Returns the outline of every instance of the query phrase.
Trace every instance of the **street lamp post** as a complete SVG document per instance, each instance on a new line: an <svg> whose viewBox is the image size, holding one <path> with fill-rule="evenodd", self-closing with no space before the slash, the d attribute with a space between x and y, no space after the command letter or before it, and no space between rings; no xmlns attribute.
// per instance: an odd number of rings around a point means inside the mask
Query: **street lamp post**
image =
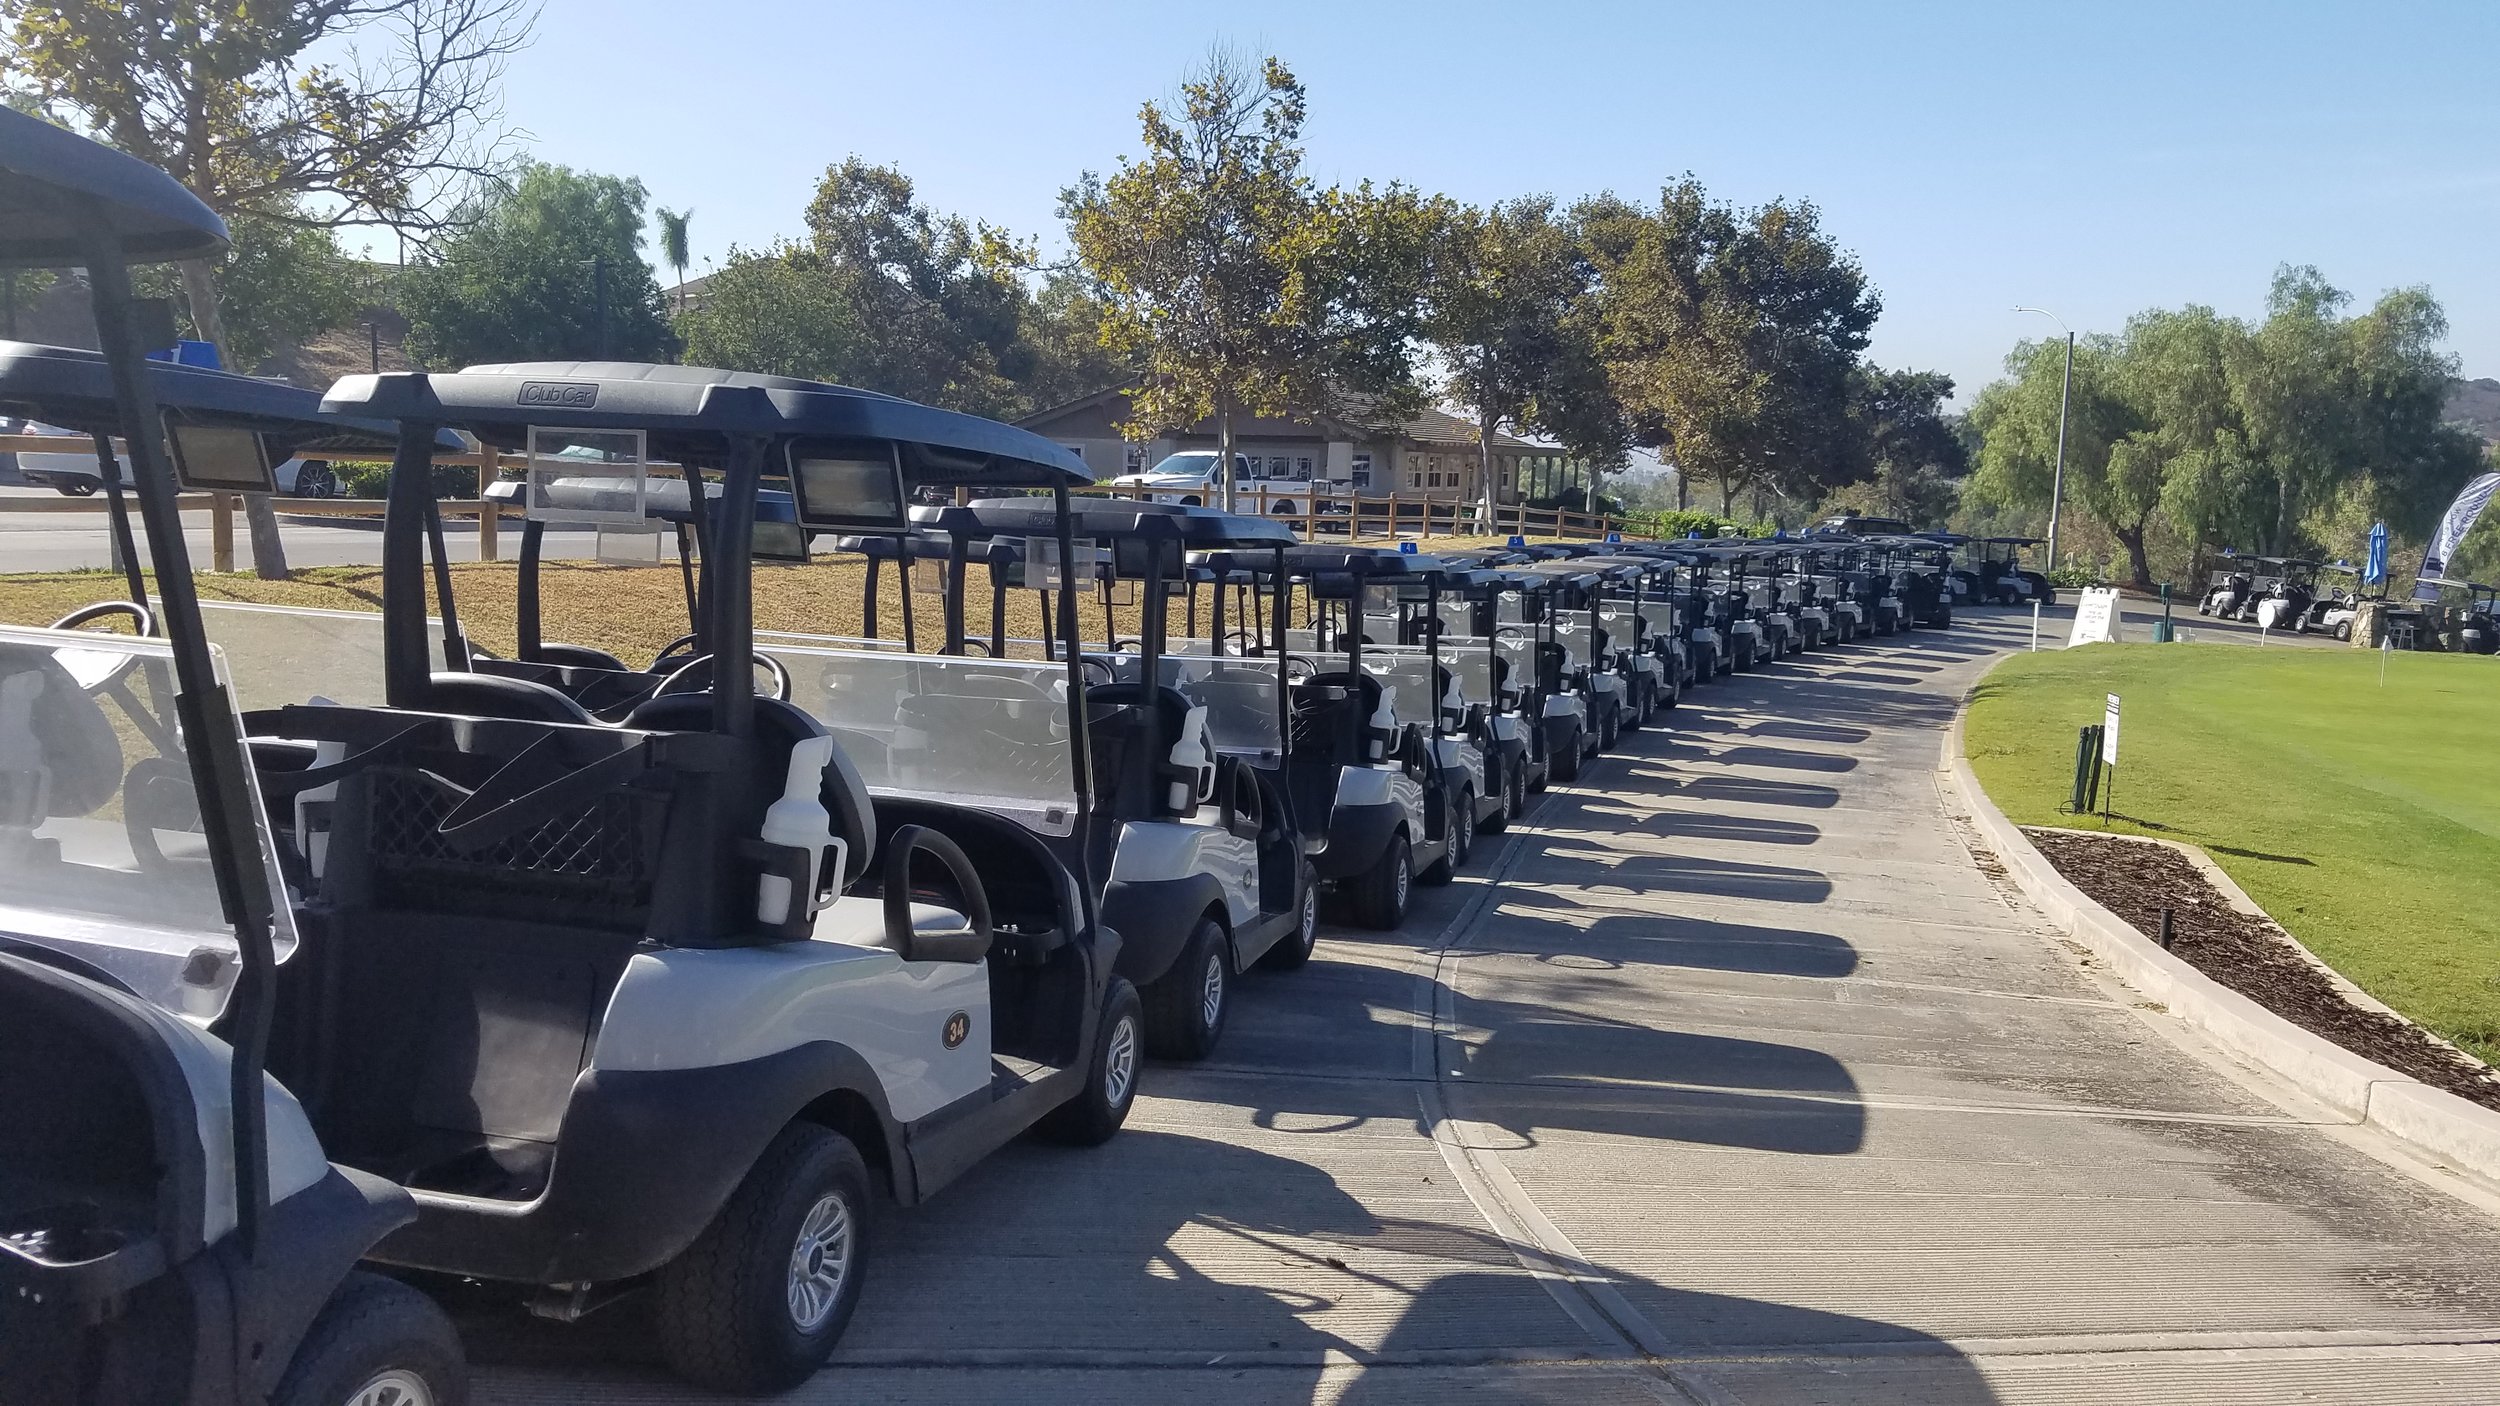
<svg viewBox="0 0 2500 1406"><path fill-rule="evenodd" d="M2052 512L2047 541L2047 562L2049 571L2054 572L2057 567L2059 527L2062 510L2062 487L2068 411L2070 400L2075 337L2071 329L2052 313L2036 307L2016 307L2016 313L2032 313L2048 317L2066 333L2066 345L2052 495Z"/></svg>

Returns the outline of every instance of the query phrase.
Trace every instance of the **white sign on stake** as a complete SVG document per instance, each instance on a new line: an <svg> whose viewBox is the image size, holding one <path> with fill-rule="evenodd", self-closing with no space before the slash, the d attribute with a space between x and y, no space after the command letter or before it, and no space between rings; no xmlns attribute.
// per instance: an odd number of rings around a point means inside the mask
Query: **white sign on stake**
<svg viewBox="0 0 2500 1406"><path fill-rule="evenodd" d="M2121 711L2121 697L2115 693L2106 696L2101 755L2104 765L2114 767L2118 764Z"/></svg>
<svg viewBox="0 0 2500 1406"><path fill-rule="evenodd" d="M2117 591L2113 588L2084 588L2080 594L2069 640L2069 647L2096 642L2117 642L2120 617Z"/></svg>

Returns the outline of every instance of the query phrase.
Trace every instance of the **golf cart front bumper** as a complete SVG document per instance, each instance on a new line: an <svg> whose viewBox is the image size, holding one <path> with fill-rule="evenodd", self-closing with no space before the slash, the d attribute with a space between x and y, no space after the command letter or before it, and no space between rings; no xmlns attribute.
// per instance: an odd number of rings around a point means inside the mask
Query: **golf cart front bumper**
<svg viewBox="0 0 2500 1406"><path fill-rule="evenodd" d="M1420 810L1420 787L1401 773L1388 767L1346 766L1341 771L1336 802L1331 808L1324 845L1310 857L1321 880L1344 879L1370 870L1385 853L1399 826L1409 820L1410 808L1395 783L1403 781L1418 799L1415 809Z"/></svg>

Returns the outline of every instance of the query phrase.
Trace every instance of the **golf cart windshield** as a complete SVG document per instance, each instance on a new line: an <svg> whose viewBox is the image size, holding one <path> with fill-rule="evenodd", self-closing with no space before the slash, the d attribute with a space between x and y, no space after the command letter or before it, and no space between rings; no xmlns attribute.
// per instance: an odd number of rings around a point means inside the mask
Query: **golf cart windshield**
<svg viewBox="0 0 2500 1406"><path fill-rule="evenodd" d="M1284 744L1278 706L1278 664L1272 660L1191 653L1162 655L1158 665L1161 683L1179 690L1190 703L1204 707L1210 737L1220 751L1280 753Z"/></svg>
<svg viewBox="0 0 2500 1406"><path fill-rule="evenodd" d="M337 704L378 707L387 705L383 617L377 612L344 611L203 600L198 604L207 638L222 650L234 679L236 707L247 712L321 700ZM432 658L441 658L442 628L439 619L428 619L428 640Z"/></svg>
<svg viewBox="0 0 2500 1406"><path fill-rule="evenodd" d="M171 642L125 635L0 627L0 940L27 942L66 954L169 1011L206 1023L221 1014L239 968L234 930L224 914L208 859L200 810L174 712L175 680ZM250 805L271 893L285 893L257 792ZM291 908L281 901L275 908L274 949L282 960L296 943ZM210 725L241 730L231 713Z"/></svg>
<svg viewBox="0 0 2500 1406"><path fill-rule="evenodd" d="M1066 688L1066 665L1051 663L796 645L777 637L756 639L756 652L786 667L792 684L789 699L835 734L873 796L938 798L1013 817L1036 831L1062 836L1073 832L1076 803Z"/></svg>
<svg viewBox="0 0 2500 1406"><path fill-rule="evenodd" d="M1382 647L1366 650L1362 660L1366 670L1381 681L1385 688L1394 690L1394 698L1390 704L1395 716L1403 720L1429 720L1438 691L1433 675L1431 660L1425 651L1409 647Z"/></svg>

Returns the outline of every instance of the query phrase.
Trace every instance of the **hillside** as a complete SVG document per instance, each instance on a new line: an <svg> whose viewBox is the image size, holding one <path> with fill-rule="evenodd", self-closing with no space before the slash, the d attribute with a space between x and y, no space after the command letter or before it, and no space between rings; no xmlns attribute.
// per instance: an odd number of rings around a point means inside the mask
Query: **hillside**
<svg viewBox="0 0 2500 1406"><path fill-rule="evenodd" d="M2458 379L2451 382L2449 395L2442 419L2468 427L2487 442L2500 441L2500 380L2481 378L2470 380Z"/></svg>

